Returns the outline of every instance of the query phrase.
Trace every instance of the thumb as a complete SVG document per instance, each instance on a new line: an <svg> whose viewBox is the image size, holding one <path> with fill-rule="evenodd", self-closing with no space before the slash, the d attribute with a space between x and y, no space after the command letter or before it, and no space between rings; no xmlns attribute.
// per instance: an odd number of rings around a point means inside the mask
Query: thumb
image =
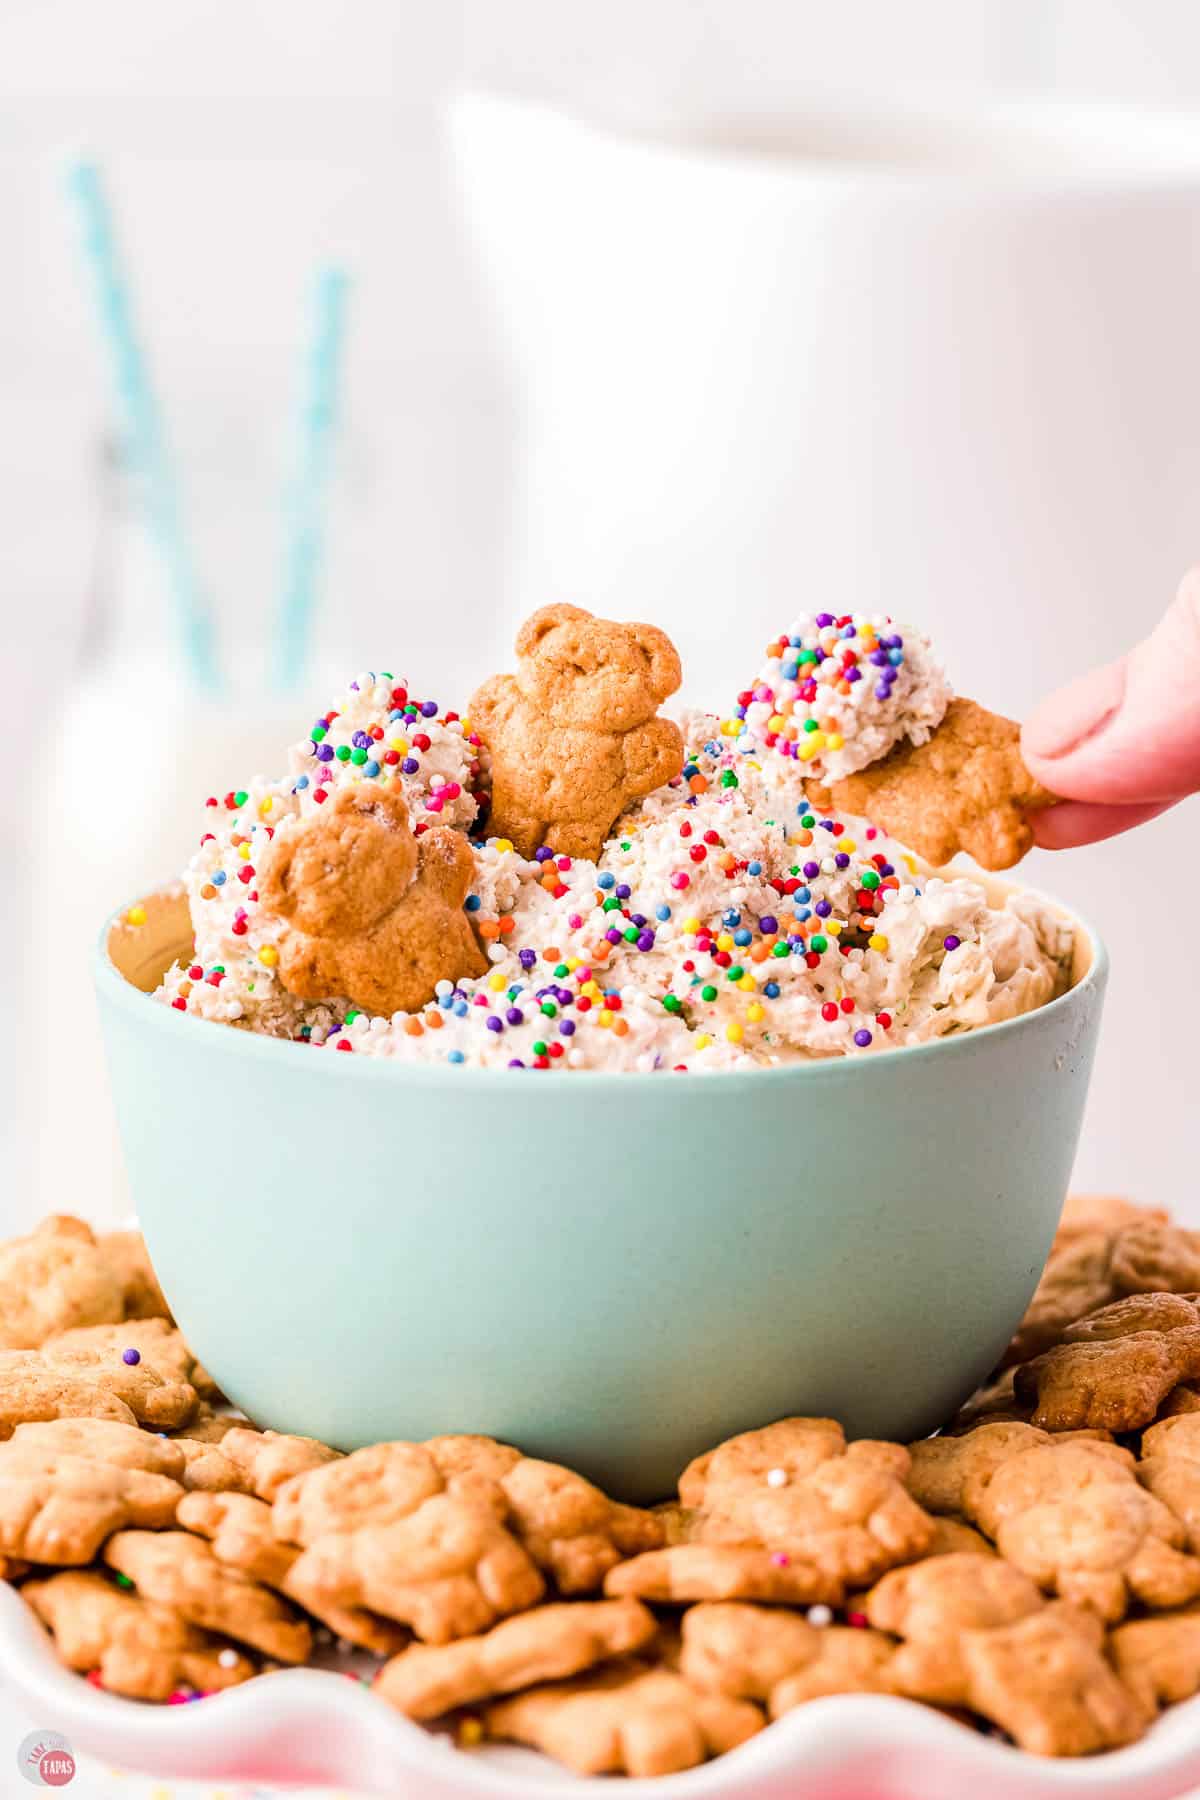
<svg viewBox="0 0 1200 1800"><path fill-rule="evenodd" d="M1186 575L1174 602L1151 636L1122 659L1082 676L1045 701L1024 725L1021 754L1032 775L1052 792L1068 799L1122 804L1170 803L1200 789L1200 568Z"/></svg>

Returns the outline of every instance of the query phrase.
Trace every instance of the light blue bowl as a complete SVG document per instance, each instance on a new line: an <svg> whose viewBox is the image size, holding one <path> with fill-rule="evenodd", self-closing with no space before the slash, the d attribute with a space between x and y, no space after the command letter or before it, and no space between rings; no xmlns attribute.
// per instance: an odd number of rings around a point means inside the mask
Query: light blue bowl
<svg viewBox="0 0 1200 1800"><path fill-rule="evenodd" d="M107 929L96 961L99 1001L133 1198L158 1274L184 1333L229 1397L262 1425L316 1436L340 1447L459 1431L488 1433L581 1469L625 1499L662 1498L690 1457L728 1435L790 1413L835 1415L853 1433L912 1439L941 1423L992 1368L1029 1300L1048 1252L1075 1154L1101 1011L1108 957L1092 932L1080 927L1075 986L1062 998L1023 1018L920 1047L745 1073L544 1077L520 1071L409 1067L323 1053L178 1015L145 995L189 938L181 899L152 899L145 927Z"/></svg>

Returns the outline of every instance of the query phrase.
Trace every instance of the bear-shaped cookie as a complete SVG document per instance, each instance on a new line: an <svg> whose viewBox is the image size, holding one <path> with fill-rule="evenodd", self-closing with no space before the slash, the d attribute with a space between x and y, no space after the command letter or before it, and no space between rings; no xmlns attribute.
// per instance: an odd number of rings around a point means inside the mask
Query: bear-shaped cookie
<svg viewBox="0 0 1200 1800"><path fill-rule="evenodd" d="M278 971L283 985L295 996L313 1002L343 995L364 1011L378 1015L417 1010L433 997L438 980L481 976L489 967L462 908L474 875L473 856L464 835L447 826L432 826L417 837L412 827L401 789L364 782L336 788L322 813L278 834L260 869L259 887L263 914L281 919Z"/></svg>
<svg viewBox="0 0 1200 1800"><path fill-rule="evenodd" d="M571 605L559 604L541 609L524 622L516 639L517 673L494 675L479 688L470 704L471 725L492 755L491 835L508 838L525 857L545 844L564 855L594 859L622 810L680 773L685 749L678 726L656 715L659 704L678 689L682 678L678 654L665 632L645 624L609 622Z"/></svg>

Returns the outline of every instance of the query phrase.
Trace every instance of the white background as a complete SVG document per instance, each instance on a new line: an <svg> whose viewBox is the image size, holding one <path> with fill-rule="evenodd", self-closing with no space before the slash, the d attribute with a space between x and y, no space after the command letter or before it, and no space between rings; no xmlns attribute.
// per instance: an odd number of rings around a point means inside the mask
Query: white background
<svg viewBox="0 0 1200 1800"><path fill-rule="evenodd" d="M34 1209L18 1118L30 1101L18 1077L37 992L29 919L46 899L27 883L26 803L37 804L45 751L79 668L84 600L106 553L98 542L97 465L107 392L60 199L56 155L80 141L103 153L111 172L149 336L181 448L199 470L233 466L248 542L259 497L275 491L306 273L319 253L344 255L356 273L341 514L357 541L336 595L335 633L359 662L384 654L398 664L469 618L472 673L492 654L480 598L500 591L521 397L502 361L453 207L438 114L446 95L465 80L638 110L784 114L815 87L1048 93L1200 110L1200 11L1187 0L867 0L851 8L810 0L449 0L239 0L239 5L182 0L5 0L0 19L0 656L5 711L0 802L0 939L8 948L0 1046L0 1224ZM1195 901L1174 882L1181 835L1195 833L1195 805L1131 842L1112 1002L1079 1171L1088 1187L1131 1186L1200 1215L1187 1109L1196 1084ZM1046 687L1118 649L1152 621L1181 570L1150 542L1138 591L1098 592L1093 640L1057 649L1037 675ZM232 557L220 568L220 610L242 637L262 634L264 583L229 580ZM69 1122L72 1083L94 1075L72 1064L72 1020L68 1008L48 1021L60 1047L63 1120ZM100 746L79 773L81 795L138 779L137 763L106 767ZM1157 950L1139 959L1137 984L1121 976L1123 936ZM1068 886L1084 892L1089 864L1079 862ZM8 1789L0 1720L0 1792ZM61 1197L87 1211L86 1191ZM1151 1044L1153 1077L1139 1075ZM1193 554L1200 557L1200 494Z"/></svg>

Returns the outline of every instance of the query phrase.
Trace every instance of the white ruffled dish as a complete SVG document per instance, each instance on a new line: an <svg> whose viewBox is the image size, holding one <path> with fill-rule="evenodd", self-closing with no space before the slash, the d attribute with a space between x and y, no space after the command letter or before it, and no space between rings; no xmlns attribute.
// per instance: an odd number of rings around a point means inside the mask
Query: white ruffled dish
<svg viewBox="0 0 1200 1800"><path fill-rule="evenodd" d="M196 1704L150 1707L101 1692L59 1664L47 1636L14 1590L0 1586L0 1678L43 1727L64 1733L75 1750L166 1780L201 1779L221 1783L328 1785L369 1795L433 1800L573 1800L600 1790L531 1752L495 1745L467 1752L405 1720L335 1669L276 1672ZM773 1725L740 1749L700 1769L654 1781L625 1781L614 1791L633 1800L830 1800L959 1800L1050 1800L1063 1795L1141 1800L1177 1800L1200 1782L1200 1698L1170 1710L1142 1743L1099 1758L1052 1762L1025 1755L911 1702L877 1697L842 1697L811 1703Z"/></svg>

